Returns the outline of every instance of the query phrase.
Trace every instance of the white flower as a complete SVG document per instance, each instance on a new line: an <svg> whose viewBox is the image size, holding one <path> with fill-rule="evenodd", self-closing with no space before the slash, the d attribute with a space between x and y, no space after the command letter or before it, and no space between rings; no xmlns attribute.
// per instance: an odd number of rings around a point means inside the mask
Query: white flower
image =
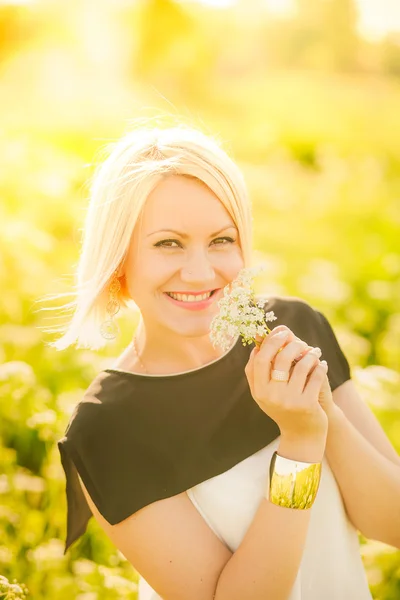
<svg viewBox="0 0 400 600"><path fill-rule="evenodd" d="M264 268L260 266L248 269L242 269L235 280L225 287L223 297L218 301L219 313L212 321L210 331L210 337L214 347L219 344L225 351L230 347L234 338L241 334L243 345L251 344L257 335L261 337L266 336L270 331L267 323L277 319L272 311L265 313L264 308L267 300L263 299L256 302L253 287L253 280Z"/></svg>

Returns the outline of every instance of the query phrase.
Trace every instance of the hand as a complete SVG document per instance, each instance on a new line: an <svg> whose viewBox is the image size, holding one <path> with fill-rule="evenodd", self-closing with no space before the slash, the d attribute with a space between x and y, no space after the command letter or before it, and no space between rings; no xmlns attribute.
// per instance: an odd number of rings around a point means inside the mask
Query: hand
<svg viewBox="0 0 400 600"><path fill-rule="evenodd" d="M341 412L338 406L335 404L330 386L329 380L327 376L325 376L319 395L318 400L325 413L326 413L329 421L337 416ZM306 346L295 360L296 362L308 352L314 349L312 346ZM264 338L257 335L256 343L260 346ZM279 326L274 329L278 332L281 330L285 330L285 326ZM289 339L301 340L293 334L292 334ZM317 365L317 363L315 363L314 367L310 370L309 375L311 374L313 370ZM283 350L283 346L282 348L279 350Z"/></svg>
<svg viewBox="0 0 400 600"><path fill-rule="evenodd" d="M341 413L341 411L337 404L335 404L329 382L329 381L326 375L319 394L319 403L328 417L328 421L331 422Z"/></svg>
<svg viewBox="0 0 400 600"><path fill-rule="evenodd" d="M284 326L278 326L263 340L259 348L255 347L251 353L245 371L253 398L264 412L274 420L280 428L282 437L293 439L326 439L328 424L328 418L319 401L319 395L326 379L327 365L319 361L320 349L309 350L310 346L301 340L288 328ZM287 382L276 381L271 379L271 373L273 369L289 372L289 378Z"/></svg>
<svg viewBox="0 0 400 600"><path fill-rule="evenodd" d="M318 400L321 406L327 415L329 420L334 418L340 411L339 407L335 404L330 386L329 380L327 376L325 376L323 384L320 391ZM294 359L296 362L308 352L314 349L312 346L308 346L303 349L299 356ZM264 338L265 337L256 336L256 343L259 348ZM286 330L286 326L277 326L274 331L278 332L282 330ZM301 340L292 333L289 339ZM278 352L284 349L282 346ZM309 376L312 372L313 368L309 373ZM314 367L317 365L317 362Z"/></svg>

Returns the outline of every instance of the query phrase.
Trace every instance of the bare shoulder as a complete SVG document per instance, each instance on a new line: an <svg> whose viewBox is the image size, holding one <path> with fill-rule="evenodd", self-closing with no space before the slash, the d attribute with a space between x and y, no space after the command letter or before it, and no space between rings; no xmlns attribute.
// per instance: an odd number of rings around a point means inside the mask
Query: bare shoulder
<svg viewBox="0 0 400 600"><path fill-rule="evenodd" d="M80 477L79 478L82 489L94 517L109 538L122 553L135 569L164 600L212 600L217 586L218 579L224 567L232 555L231 551L224 545L209 527L192 503L186 492L153 503L141 509L116 525L110 525L98 511L90 497Z"/></svg>

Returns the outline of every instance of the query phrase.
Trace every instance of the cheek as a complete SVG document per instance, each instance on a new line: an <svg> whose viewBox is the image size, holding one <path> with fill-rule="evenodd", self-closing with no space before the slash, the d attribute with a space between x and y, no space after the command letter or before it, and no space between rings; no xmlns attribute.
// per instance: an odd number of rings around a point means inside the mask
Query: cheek
<svg viewBox="0 0 400 600"><path fill-rule="evenodd" d="M230 279L235 279L241 269L242 270L244 267L244 262L242 253L240 248L235 248L229 255L225 261L226 269Z"/></svg>
<svg viewBox="0 0 400 600"><path fill-rule="evenodd" d="M127 286L132 296L135 295L140 296L165 283L176 271L179 266L176 261L170 259L158 253L151 253L143 252L137 255L135 262L129 262L126 269L127 277Z"/></svg>

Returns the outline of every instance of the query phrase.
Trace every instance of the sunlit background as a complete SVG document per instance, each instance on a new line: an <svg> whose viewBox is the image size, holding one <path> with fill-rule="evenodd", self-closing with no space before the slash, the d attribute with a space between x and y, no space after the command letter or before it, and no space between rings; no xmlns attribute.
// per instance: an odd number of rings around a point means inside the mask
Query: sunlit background
<svg viewBox="0 0 400 600"><path fill-rule="evenodd" d="M69 349L60 353L45 345L56 337L43 329L61 322L54 312L37 309L55 305L41 300L52 294L66 294L57 304L70 301L88 195L88 182L107 145L144 118L163 125L181 119L217 136L244 172L254 207L255 258L263 261L268 269L257 285L265 293L301 296L329 317L352 367L354 381L400 452L400 4L398 0L213 0L204 1L52 0L39 2L0 2L0 290L0 575L25 584L34 600L107 600L136 598L136 573L92 520L85 535L63 556L66 521L65 482L55 442L63 435L70 414L92 378L131 338L136 322L132 315L121 315L121 337L102 352ZM393 600L400 597L399 550L360 538L363 559L374 599Z"/></svg>

